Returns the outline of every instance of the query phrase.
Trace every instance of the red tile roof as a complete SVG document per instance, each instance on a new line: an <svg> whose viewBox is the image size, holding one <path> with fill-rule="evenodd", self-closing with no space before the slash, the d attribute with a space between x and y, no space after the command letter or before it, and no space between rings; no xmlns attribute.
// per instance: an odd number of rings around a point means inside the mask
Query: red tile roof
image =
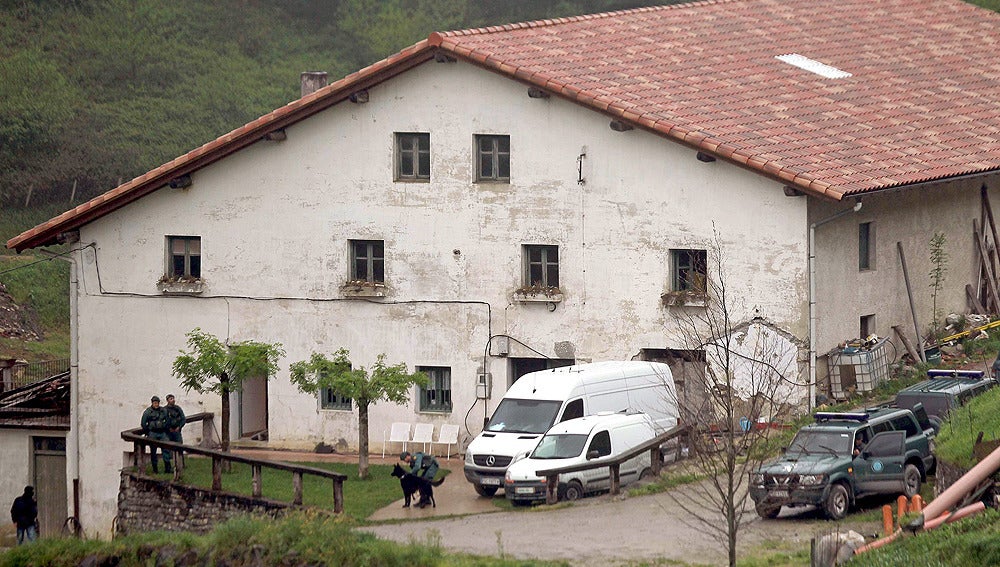
<svg viewBox="0 0 1000 567"><path fill-rule="evenodd" d="M836 199L881 189L1000 169L1000 15L956 0L711 0L702 2L434 34L429 39L270 114L7 242L19 250L53 241L59 231L75 228L182 175L259 140L261 136L343 100L348 95L426 60L437 49L731 161L804 191ZM848 78L827 79L774 58L795 53L852 74Z"/></svg>

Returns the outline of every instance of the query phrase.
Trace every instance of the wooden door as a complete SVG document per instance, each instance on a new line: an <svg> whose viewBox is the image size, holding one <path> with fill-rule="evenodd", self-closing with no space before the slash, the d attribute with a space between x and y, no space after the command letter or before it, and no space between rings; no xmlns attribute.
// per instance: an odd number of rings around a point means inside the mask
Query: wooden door
<svg viewBox="0 0 1000 567"><path fill-rule="evenodd" d="M33 473L36 498L38 506L40 533L42 537L58 536L67 517L66 444L64 437L41 437L37 436L33 438Z"/></svg>

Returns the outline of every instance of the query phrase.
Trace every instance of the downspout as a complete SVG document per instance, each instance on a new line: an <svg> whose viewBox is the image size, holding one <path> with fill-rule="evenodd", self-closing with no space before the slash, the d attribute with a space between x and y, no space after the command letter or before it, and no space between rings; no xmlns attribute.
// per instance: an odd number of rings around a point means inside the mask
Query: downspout
<svg viewBox="0 0 1000 567"><path fill-rule="evenodd" d="M43 254L69 262L71 267L70 278L70 416L69 448L72 454L68 457L68 476L72 481L72 517L77 520L76 526L79 527L80 509L80 474L79 395L79 377L78 372L79 358L78 297L79 282L78 277L78 263L75 257L54 254L45 250L39 250ZM73 255L82 252L78 250Z"/></svg>
<svg viewBox="0 0 1000 567"><path fill-rule="evenodd" d="M841 211L810 225L808 239L809 289L809 372L808 409L810 413L814 408L817 378L816 359L816 299L815 232L818 227L837 219L845 215L859 211L862 207L862 201L857 201L853 208Z"/></svg>

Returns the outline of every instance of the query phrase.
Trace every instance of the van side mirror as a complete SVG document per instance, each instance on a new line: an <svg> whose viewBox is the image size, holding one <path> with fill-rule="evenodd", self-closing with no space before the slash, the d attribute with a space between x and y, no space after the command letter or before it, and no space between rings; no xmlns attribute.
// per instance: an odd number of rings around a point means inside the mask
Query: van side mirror
<svg viewBox="0 0 1000 567"><path fill-rule="evenodd" d="M591 460L595 459L599 457L599 452L596 450L592 450L587 453L587 460Z"/></svg>

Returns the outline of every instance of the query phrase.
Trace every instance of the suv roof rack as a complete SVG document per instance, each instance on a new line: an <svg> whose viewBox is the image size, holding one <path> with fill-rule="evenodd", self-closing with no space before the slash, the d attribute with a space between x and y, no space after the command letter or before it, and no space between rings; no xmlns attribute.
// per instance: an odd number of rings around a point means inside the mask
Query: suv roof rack
<svg viewBox="0 0 1000 567"><path fill-rule="evenodd" d="M974 380L982 380L984 377L984 372L977 370L938 369L927 370L928 378L956 378Z"/></svg>
<svg viewBox="0 0 1000 567"><path fill-rule="evenodd" d="M814 412L814 418L817 422L822 421L839 420L846 421L867 422L870 416L867 412Z"/></svg>

